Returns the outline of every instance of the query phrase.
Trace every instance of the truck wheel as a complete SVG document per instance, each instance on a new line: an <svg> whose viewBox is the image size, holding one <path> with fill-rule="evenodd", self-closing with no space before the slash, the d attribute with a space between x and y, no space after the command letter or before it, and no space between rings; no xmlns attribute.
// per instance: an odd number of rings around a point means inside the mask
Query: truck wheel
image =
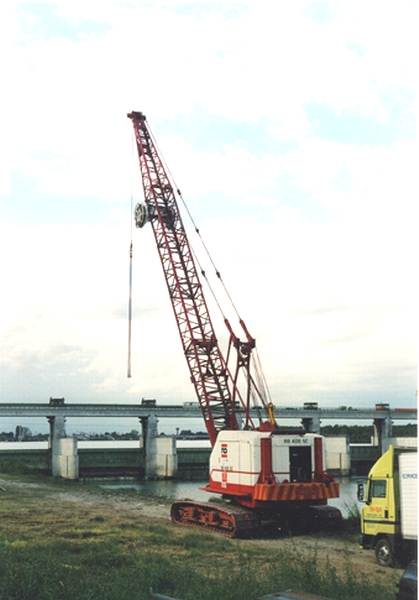
<svg viewBox="0 0 419 600"><path fill-rule="evenodd" d="M392 566L394 558L391 546L389 540L386 538L382 538L384 539L379 540L375 548L376 561L380 566L384 567L388 567Z"/></svg>

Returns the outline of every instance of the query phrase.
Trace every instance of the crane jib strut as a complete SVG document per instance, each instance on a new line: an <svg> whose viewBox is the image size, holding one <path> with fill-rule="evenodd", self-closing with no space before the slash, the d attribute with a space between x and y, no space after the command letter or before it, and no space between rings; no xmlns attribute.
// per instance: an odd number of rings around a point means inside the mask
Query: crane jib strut
<svg viewBox="0 0 419 600"><path fill-rule="evenodd" d="M246 411L246 428L255 428L249 414L250 401L256 397L264 409L265 417L270 417L268 403L261 393L250 372L250 356L255 344L242 321L240 322L247 339L243 342L235 335L229 322L224 319L230 335L229 347L226 360L221 352L206 303L193 253L188 240L176 198L175 191L147 124L145 115L140 112L131 112L127 116L132 120L140 165L145 203L137 205L135 209L136 227L142 227L147 221L151 224L154 234L184 352L212 446L220 430L238 430L239 426L235 409L238 402ZM248 388L242 393L238 386L239 373L244 370ZM233 373L229 370L228 363L232 350L236 350L236 363ZM271 417L269 425L273 426Z"/></svg>

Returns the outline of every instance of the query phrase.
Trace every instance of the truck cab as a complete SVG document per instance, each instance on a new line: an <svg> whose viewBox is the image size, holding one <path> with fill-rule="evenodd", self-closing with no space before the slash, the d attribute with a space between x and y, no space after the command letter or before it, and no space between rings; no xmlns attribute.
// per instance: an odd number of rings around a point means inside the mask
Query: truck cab
<svg viewBox="0 0 419 600"><path fill-rule="evenodd" d="M361 511L361 518L359 543L362 548L374 549L377 563L381 566L392 566L397 558L406 553L405 538L408 538L407 532L402 530L402 512L408 510L407 506L402 506L400 484L399 462L399 454L391 444L389 450L379 458L370 471L365 489L362 483L358 485L358 500L366 502ZM417 536L416 531L413 537Z"/></svg>

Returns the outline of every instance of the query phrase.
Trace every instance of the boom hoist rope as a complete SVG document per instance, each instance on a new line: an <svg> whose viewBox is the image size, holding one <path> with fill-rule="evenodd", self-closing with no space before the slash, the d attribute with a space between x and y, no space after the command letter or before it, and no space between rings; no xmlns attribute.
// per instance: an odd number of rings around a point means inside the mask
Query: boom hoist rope
<svg viewBox="0 0 419 600"><path fill-rule="evenodd" d="M131 239L129 255L129 291L128 314L128 355L127 374L127 378L131 378L131 351L132 329L132 266L133 248L132 239Z"/></svg>
<svg viewBox="0 0 419 600"><path fill-rule="evenodd" d="M150 132L153 139L153 142L158 151L166 170L172 181L178 195L199 238L203 248L210 261L210 262L214 269L215 274L219 280L239 320L240 324L244 324L228 290L220 273L205 243L198 227L180 190L176 184L175 180L170 170L152 133ZM205 271L201 265L194 250L194 255L201 270L201 274L205 278L216 303L219 308L224 320L226 320L225 315L215 294L210 285ZM246 334L248 335L247 331L245 330Z"/></svg>
<svg viewBox="0 0 419 600"><path fill-rule="evenodd" d="M130 218L130 237L129 260L129 288L128 311L128 350L127 373L127 378L131 378L131 352L132 330L132 273L133 251L133 184L134 162L134 137L132 134L132 163L131 186Z"/></svg>
<svg viewBox="0 0 419 600"><path fill-rule="evenodd" d="M272 410L273 405L266 378L264 374L254 338L250 335L244 322L240 315L238 310L207 246L183 196L177 184L151 131L150 135L164 165L164 167L172 182L177 194L181 201L204 250L214 270L216 277L220 282L229 301L247 338L248 343L254 351L251 354L251 358L254 369L256 375L257 387L264 399L271 422L275 423ZM218 298L196 253L191 243L190 244L195 259L200 269L201 274L205 280L209 290L220 312L230 334L233 337L238 341L222 308ZM259 406L257 399L257 395L251 386L251 393L254 407Z"/></svg>
<svg viewBox="0 0 419 600"><path fill-rule="evenodd" d="M213 259L205 243L186 202L181 193L168 166L163 157L155 139L153 135L153 142L158 150L164 164L166 170L172 180L177 193L194 228L206 253L214 269L215 274L221 283L228 298L240 322L242 322L239 313L223 280L220 272L217 268ZM226 320L225 315L215 294L210 285L205 271L202 267L195 251L193 251L198 264L201 270L201 274L205 278L216 303L222 315L224 320Z"/></svg>

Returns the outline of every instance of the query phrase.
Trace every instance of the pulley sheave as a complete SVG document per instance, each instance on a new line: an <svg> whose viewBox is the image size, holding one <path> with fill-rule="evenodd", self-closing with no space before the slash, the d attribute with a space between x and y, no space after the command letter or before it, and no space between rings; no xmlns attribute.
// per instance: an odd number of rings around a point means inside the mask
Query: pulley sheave
<svg viewBox="0 0 419 600"><path fill-rule="evenodd" d="M138 203L135 208L134 214L135 224L137 228L142 228L149 220L149 211L147 205L143 203Z"/></svg>

